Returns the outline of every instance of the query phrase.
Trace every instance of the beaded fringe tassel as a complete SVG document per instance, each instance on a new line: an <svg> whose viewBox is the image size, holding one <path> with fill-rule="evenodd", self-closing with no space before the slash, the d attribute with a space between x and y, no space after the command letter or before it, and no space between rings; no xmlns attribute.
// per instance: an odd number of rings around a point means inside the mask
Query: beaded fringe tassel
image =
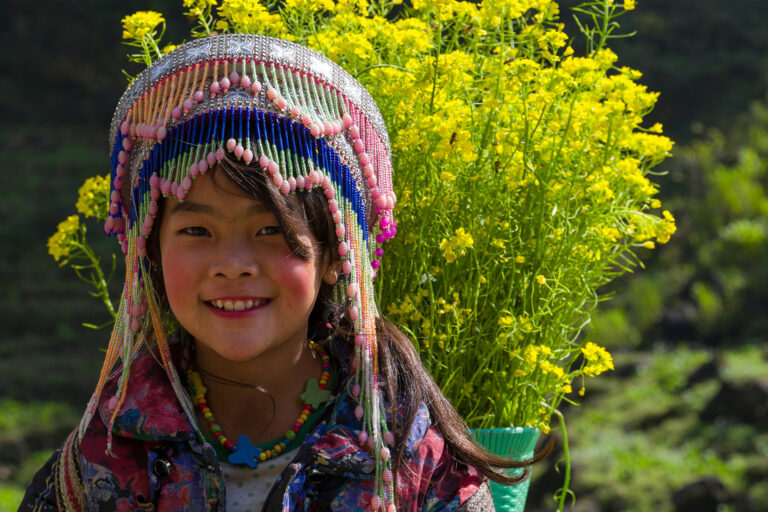
<svg viewBox="0 0 768 512"><path fill-rule="evenodd" d="M383 246L397 232L392 213L396 200L392 187L388 136L376 106L361 86L340 68L315 52L291 43L266 37L237 34L210 37L184 44L140 74L119 103L112 126L110 214L104 231L117 238L126 257L126 283L99 381L78 430L82 438L98 404L106 381L117 366L119 379L109 431L108 448L111 444L111 429L125 398L132 358L145 341L154 341L169 379L186 414L194 419L194 411L171 360L157 297L149 275L146 248L159 207L159 198L173 196L183 202L195 178L206 173L230 153L256 171L267 173L276 188L285 195L321 186L335 224L343 275L335 289L337 303L350 302L349 313L355 327L352 395L359 402L354 413L363 424L358 436L361 445L367 446L376 462L374 493L370 509L395 511L390 447L395 440L388 428L379 385L375 320L379 313L374 298L373 280L380 267Z"/></svg>

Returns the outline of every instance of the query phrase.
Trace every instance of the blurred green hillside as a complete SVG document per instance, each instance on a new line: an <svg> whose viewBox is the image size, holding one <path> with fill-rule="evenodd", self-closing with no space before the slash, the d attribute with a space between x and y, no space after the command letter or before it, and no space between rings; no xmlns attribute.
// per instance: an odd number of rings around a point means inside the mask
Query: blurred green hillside
<svg viewBox="0 0 768 512"><path fill-rule="evenodd" d="M660 167L666 174L657 177L664 205L678 218L678 232L669 244L652 251L646 268L614 285L614 300L603 304L593 323L591 338L610 347L616 356L616 372L595 380L582 408L568 409L578 510L689 511L768 511L768 384L767 321L768 297L768 109L763 102L768 82L768 33L763 26L768 4L759 0L731 0L725 8L719 0L641 0L623 28L639 35L612 44L622 64L641 70L648 88L661 92L661 99L648 121L664 123L665 131L678 141L674 157ZM106 131L114 106L126 83L120 69L134 73L120 44L120 18L138 9L154 9L167 14L169 39L179 41L188 32L179 1L144 0L23 2L11 0L4 11L0 84L0 167L6 183L0 189L0 274L0 316L4 327L0 342L0 510L15 510L27 481L77 420L95 382L108 332L83 328L82 322L106 322L107 313L69 269L59 269L47 253L46 241L61 220L73 212L78 187L86 177L105 172L107 161ZM558 481L553 456L535 471L529 510L552 510L551 495ZM113 240L94 238L104 255L117 246ZM562 1L564 22L571 23L566 8L576 0Z"/></svg>

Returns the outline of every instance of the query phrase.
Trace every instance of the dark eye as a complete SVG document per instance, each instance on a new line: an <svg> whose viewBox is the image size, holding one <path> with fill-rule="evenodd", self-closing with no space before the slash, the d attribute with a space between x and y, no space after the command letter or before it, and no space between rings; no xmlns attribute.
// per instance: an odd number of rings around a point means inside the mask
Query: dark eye
<svg viewBox="0 0 768 512"><path fill-rule="evenodd" d="M257 232L257 235L268 235L266 236L272 235L281 234L282 232L281 228L278 226L266 226L262 228Z"/></svg>
<svg viewBox="0 0 768 512"><path fill-rule="evenodd" d="M187 235L197 237L205 236L209 236L209 232L206 228L198 226L190 226L192 227L187 227L180 230L179 233Z"/></svg>

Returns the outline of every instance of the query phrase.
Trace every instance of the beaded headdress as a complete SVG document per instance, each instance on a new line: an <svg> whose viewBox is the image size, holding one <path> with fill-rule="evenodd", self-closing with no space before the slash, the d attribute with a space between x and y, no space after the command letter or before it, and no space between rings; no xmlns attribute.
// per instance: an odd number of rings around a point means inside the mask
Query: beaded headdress
<svg viewBox="0 0 768 512"><path fill-rule="evenodd" d="M154 341L169 379L186 413L194 419L192 406L171 360L160 308L150 275L146 249L161 196L184 199L196 177L205 173L229 153L253 168L253 172L267 173L282 195L321 186L335 223L343 274L334 288L338 302L350 301L349 315L355 328L354 383L352 394L358 402L355 413L364 425L361 433L376 460L377 489L372 505L394 507L389 456L388 442L392 441L383 413L378 374L375 320L378 315L373 284L382 251L381 244L393 237L397 228L391 215L395 202L391 179L391 153L387 131L379 110L367 91L350 75L323 55L296 44L265 36L234 34L203 38L181 45L138 75L120 99L110 127L112 185L106 233L116 236L126 257L126 281L99 382L79 429L81 438L96 409L106 380L119 361L120 373L112 422L124 400L132 359L144 340Z"/></svg>

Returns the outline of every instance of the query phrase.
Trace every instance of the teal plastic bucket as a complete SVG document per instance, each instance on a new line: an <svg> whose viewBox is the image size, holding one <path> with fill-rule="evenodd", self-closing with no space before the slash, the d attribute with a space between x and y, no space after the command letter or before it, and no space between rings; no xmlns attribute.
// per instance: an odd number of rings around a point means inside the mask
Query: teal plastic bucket
<svg viewBox="0 0 768 512"><path fill-rule="evenodd" d="M525 460L533 457L535 446L539 436L539 430L533 427L509 427L505 428L470 429L480 445L493 454L518 460ZM519 485L507 486L490 482L494 505L498 512L523 512L531 480L527 479ZM522 475L525 470L516 468L508 470L509 475Z"/></svg>

